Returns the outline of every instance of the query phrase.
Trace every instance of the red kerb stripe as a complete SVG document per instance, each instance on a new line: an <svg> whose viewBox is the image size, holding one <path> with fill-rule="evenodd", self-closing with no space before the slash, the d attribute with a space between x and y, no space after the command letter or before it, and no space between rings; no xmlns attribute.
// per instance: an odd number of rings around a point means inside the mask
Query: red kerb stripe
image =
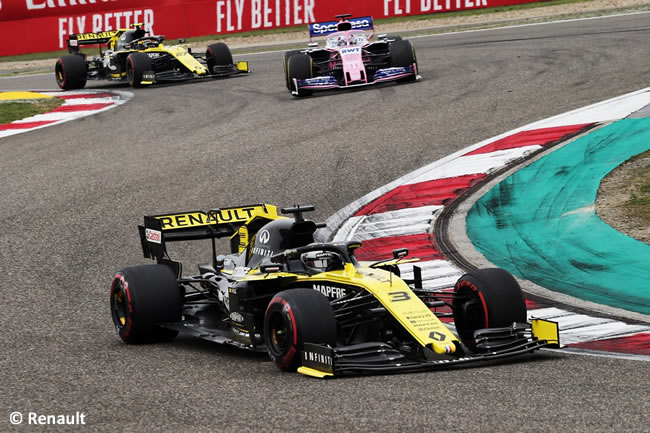
<svg viewBox="0 0 650 433"><path fill-rule="evenodd" d="M423 260L428 260L443 259L442 254L434 247L433 242L427 233L418 234L403 236L389 237L367 240L362 241L362 247L356 250L355 255L359 261L377 261L391 258L394 249L407 247L409 251L408 257L419 258Z"/></svg>
<svg viewBox="0 0 650 433"><path fill-rule="evenodd" d="M576 133L593 124L591 122L586 124L573 125L538 129L527 131L522 131L489 144L466 154L464 156L489 153L497 151L521 147L536 145L544 146L562 139L568 136Z"/></svg>
<svg viewBox="0 0 650 433"><path fill-rule="evenodd" d="M618 338L571 344L568 346L578 348L612 352L645 355L650 355L650 333L640 333L634 335Z"/></svg>
<svg viewBox="0 0 650 433"><path fill-rule="evenodd" d="M115 97L115 95L107 92L102 92L98 93L86 93L80 94L64 95L58 96L60 95L54 95L57 97L66 100L73 99L96 98Z"/></svg>
<svg viewBox="0 0 650 433"><path fill-rule="evenodd" d="M456 197L464 190L487 175L481 173L449 178L439 179L407 185L402 185L396 188L365 206L355 214L356 216L365 215L369 215L402 209L418 207L430 205L442 205L447 203Z"/></svg>
<svg viewBox="0 0 650 433"><path fill-rule="evenodd" d="M26 122L18 123L12 123L4 124L0 125L0 131L6 130L29 129L53 123L58 120L51 120L49 121Z"/></svg>
<svg viewBox="0 0 650 433"><path fill-rule="evenodd" d="M97 110L113 105L113 101L108 103L85 104L71 105L63 105L58 107L50 112L69 112L84 111Z"/></svg>

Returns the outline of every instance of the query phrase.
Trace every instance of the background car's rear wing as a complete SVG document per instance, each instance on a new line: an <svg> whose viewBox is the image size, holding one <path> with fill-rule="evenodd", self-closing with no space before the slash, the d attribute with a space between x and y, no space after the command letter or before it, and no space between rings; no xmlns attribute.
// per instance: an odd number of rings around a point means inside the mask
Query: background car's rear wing
<svg viewBox="0 0 650 433"><path fill-rule="evenodd" d="M265 217L269 219L275 219L279 217L276 206L266 204L256 204L244 206L216 209L207 212L201 211L195 211L149 216L144 216L144 225L138 226L144 257L154 259L159 263L170 265L180 276L180 263L170 259L167 253L166 246L167 242L220 238L234 235L240 227L250 220L256 217Z"/></svg>
<svg viewBox="0 0 650 433"><path fill-rule="evenodd" d="M111 31L106 31L94 33L82 33L69 35L68 42L67 40L68 51L73 54L79 52L79 47L82 45L90 45L107 44L111 39L111 38L124 31L116 30Z"/></svg>
<svg viewBox="0 0 650 433"><path fill-rule="evenodd" d="M352 18L342 21L332 21L309 24L310 41L314 37L325 36L340 31L338 27L339 23L349 22L351 26L350 30L374 30L372 16L367 17Z"/></svg>

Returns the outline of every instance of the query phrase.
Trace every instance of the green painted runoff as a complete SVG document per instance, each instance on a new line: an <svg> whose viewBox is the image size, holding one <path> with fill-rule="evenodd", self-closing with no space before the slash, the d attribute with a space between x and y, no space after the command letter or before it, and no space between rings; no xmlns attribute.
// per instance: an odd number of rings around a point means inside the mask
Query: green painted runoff
<svg viewBox="0 0 650 433"><path fill-rule="evenodd" d="M650 246L618 232L602 221L595 213L595 200L601 180L612 170L633 156L650 149L650 118L637 119L624 119L601 128L545 156L502 181L476 202L467 215L467 233L476 247L488 260L520 277L530 280L545 288L590 301L650 315Z"/></svg>

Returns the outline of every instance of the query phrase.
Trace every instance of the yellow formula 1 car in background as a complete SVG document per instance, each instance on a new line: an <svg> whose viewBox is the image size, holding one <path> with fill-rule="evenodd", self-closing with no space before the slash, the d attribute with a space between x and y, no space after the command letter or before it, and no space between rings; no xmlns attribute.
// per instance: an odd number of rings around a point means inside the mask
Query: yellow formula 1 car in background
<svg viewBox="0 0 650 433"><path fill-rule="evenodd" d="M423 290L420 268L414 266L412 280L401 279L399 266L407 262L407 248L395 250L391 260L368 264L358 262L354 255L362 242L314 243L314 233L320 225L304 218L303 213L314 209L310 206L281 209L282 214L293 214L292 218L279 215L275 206L261 204L248 206L147 216L139 229L144 256L156 260L158 264L124 268L115 275L110 286L110 311L119 336L128 344L169 340L180 333L253 351L266 351L280 369L320 378L350 374L388 373L429 370L511 357L560 344L557 323L534 319L528 324L525 300L517 281L506 271L494 268L471 271L460 278L451 292ZM192 241L202 239L212 240L212 257L208 263L198 265L198 274L183 277L182 265L168 256L166 244L175 241ZM215 238L230 237L231 252L225 255L217 254ZM443 320L452 320L456 333Z"/></svg>
<svg viewBox="0 0 650 433"><path fill-rule="evenodd" d="M191 49L183 44L164 46L164 36L148 36L140 24L133 24L131 29L124 29L93 33L70 34L67 43L70 54L59 58L55 66L55 76L58 86L62 89L67 90L83 88L88 80L100 80L127 81L132 87L142 87L158 82L162 82L225 77L248 72L248 63L244 61L234 63L230 50L225 43L217 43L209 45L204 55L193 53ZM99 45L99 55L90 57L79 50L84 45Z"/></svg>

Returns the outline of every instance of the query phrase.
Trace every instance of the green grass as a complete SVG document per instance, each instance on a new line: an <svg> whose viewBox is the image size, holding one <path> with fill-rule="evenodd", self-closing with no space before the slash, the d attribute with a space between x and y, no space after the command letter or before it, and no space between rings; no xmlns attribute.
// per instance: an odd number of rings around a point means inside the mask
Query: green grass
<svg viewBox="0 0 650 433"><path fill-rule="evenodd" d="M46 98L26 101L0 102L0 124L9 123L13 121L23 119L32 116L50 111L61 105L64 101L59 98Z"/></svg>
<svg viewBox="0 0 650 433"><path fill-rule="evenodd" d="M486 15L496 13L545 7L550 6L571 4L578 3L586 3L592 0L550 0L531 3L500 7L468 10L462 11L439 13L380 19L375 20L375 24L379 26L386 24L433 19L433 20L467 16ZM201 42L215 40L227 40L233 38L244 38L272 34L302 32L306 34L306 27L302 25L293 27L259 30L247 32L227 34L217 34L198 37L186 38L187 43ZM50 52L26 54L22 55L0 57L0 62L9 61L26 61L57 58L68 53L64 50ZM592 12L579 14L581 16L598 16L599 12ZM633 10L646 10L650 7L640 7ZM175 43L174 38L167 41L171 44ZM423 33L422 31L408 33L415 34ZM629 10L629 8L621 8L620 11ZM473 27L482 28L485 26L480 26L474 25ZM236 52L245 52L245 50L240 50ZM566 15L568 16L575 16L576 14Z"/></svg>

